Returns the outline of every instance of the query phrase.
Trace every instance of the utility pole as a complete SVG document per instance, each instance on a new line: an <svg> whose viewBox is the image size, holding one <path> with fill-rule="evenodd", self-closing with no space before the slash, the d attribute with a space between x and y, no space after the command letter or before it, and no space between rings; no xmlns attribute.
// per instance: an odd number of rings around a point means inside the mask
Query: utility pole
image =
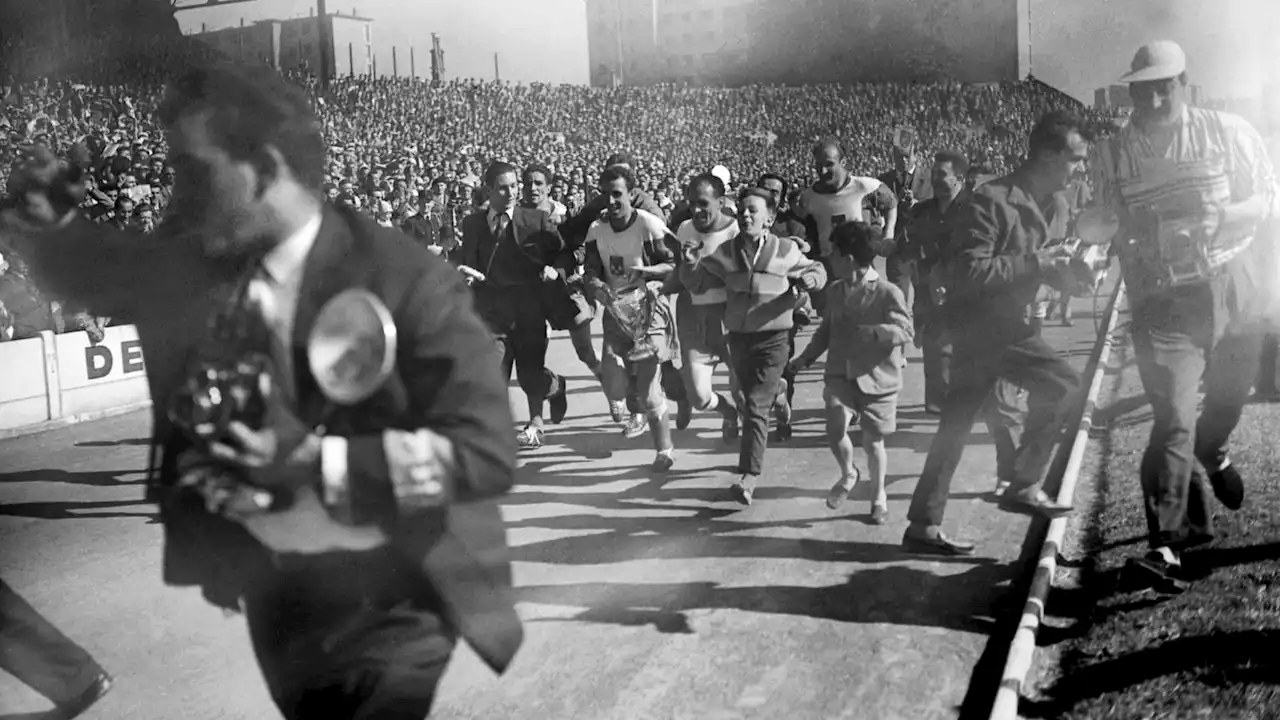
<svg viewBox="0 0 1280 720"><path fill-rule="evenodd" d="M615 14L616 63L615 86L625 83L623 67L623 34L622 11L621 0L615 0L614 6Z"/></svg>
<svg viewBox="0 0 1280 720"><path fill-rule="evenodd" d="M393 71L393 78L398 78L398 68L397 51L397 47L393 45L392 51Z"/></svg>
<svg viewBox="0 0 1280 720"><path fill-rule="evenodd" d="M431 82L434 84L441 82L444 71L443 53L440 45L439 36L435 33L431 33L432 44L432 48L430 57L431 61Z"/></svg>
<svg viewBox="0 0 1280 720"><path fill-rule="evenodd" d="M334 68L333 47L333 40L327 12L326 0L316 0L316 12L318 25L319 55L320 66L319 71L320 85L323 90L328 90Z"/></svg>
<svg viewBox="0 0 1280 720"><path fill-rule="evenodd" d="M499 61L499 56L496 51L494 54L494 72L495 82L500 82Z"/></svg>
<svg viewBox="0 0 1280 720"><path fill-rule="evenodd" d="M410 79L416 81L416 70L415 55L414 46L411 45L410 50Z"/></svg>

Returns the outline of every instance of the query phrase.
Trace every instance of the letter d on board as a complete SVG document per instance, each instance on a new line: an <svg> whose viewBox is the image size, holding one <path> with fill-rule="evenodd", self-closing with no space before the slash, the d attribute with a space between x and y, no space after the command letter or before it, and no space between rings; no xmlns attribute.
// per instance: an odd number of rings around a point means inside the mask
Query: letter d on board
<svg viewBox="0 0 1280 720"><path fill-rule="evenodd" d="M87 378L91 380L99 379L109 375L113 367L113 357L110 351L105 345L85 347L85 365Z"/></svg>

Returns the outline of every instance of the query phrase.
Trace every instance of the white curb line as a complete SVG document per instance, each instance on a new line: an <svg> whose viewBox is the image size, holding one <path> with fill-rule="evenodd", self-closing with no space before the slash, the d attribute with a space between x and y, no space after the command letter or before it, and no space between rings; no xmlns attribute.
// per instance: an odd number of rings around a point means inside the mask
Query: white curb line
<svg viewBox="0 0 1280 720"><path fill-rule="evenodd" d="M1022 687L1031 665L1036 647L1036 636L1056 570L1056 562L1068 517L1053 519L1049 524L1019 624L1011 643L989 720L1014 720L1019 717L1018 710ZM1093 351L1096 361L1078 429L1074 437L1057 498L1058 503L1071 504L1093 423L1093 418L1113 343L1113 337L1119 314L1118 310L1125 293L1122 279L1117 285L1106 312L1105 331L1099 337Z"/></svg>

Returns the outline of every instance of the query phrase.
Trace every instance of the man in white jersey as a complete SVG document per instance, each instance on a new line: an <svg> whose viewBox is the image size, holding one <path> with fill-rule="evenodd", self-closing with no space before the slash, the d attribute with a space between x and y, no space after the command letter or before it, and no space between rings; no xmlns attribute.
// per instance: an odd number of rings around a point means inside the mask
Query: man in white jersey
<svg viewBox="0 0 1280 720"><path fill-rule="evenodd" d="M623 434L633 438L648 427L657 453L653 466L655 471L664 472L675 463L667 401L662 385L662 365L670 361L675 351L674 318L665 297L661 293L663 283L675 268L674 241L661 218L631 206L634 177L625 167L615 166L602 171L598 187L607 200L605 216L591 225L586 238L585 283L607 310L603 320L604 342L603 377L608 397L626 397L632 416Z"/></svg>
<svg viewBox="0 0 1280 720"><path fill-rule="evenodd" d="M883 182L876 178L853 176L847 169L843 146L837 138L829 137L821 140L812 147L813 166L818 178L812 186L802 191L794 212L802 221L811 217L817 235L813 239L820 259L829 270L833 261L841 262L830 240L832 229L845 221L864 219L865 200L873 193L892 194ZM895 203L886 203L883 232L885 237L895 237L898 214ZM821 311L824 296L820 293L812 296L815 306Z"/></svg>
<svg viewBox="0 0 1280 720"><path fill-rule="evenodd" d="M1255 378L1268 285L1275 281L1263 260L1271 249L1254 238L1271 213L1276 182L1261 135L1240 116L1197 108L1187 103L1186 54L1172 41L1154 41L1140 48L1122 82L1128 82L1134 106L1131 122L1108 142L1100 143L1088 165L1101 213L1120 222L1118 253L1132 314L1131 335L1145 393L1154 413L1153 427L1140 472L1150 533L1148 554L1134 562L1158 591L1177 592L1186 588L1179 557L1182 549L1213 538L1213 510L1196 466L1201 465L1218 500L1229 509L1239 509L1244 497L1243 479L1228 457L1227 446ZM1200 382L1204 382L1204 409L1197 410Z"/></svg>
<svg viewBox="0 0 1280 720"><path fill-rule="evenodd" d="M687 396L694 409L704 412L714 412L722 416L722 435L727 442L737 438L739 427L738 410L734 403L713 389L713 375L716 365L729 360L723 322L727 296L724 288L713 288L696 293L680 287L677 303L677 324L683 368L682 373ZM693 255L697 259L715 252L718 247L738 234L738 222L724 213L725 189L722 179L714 173L696 176L690 183L686 192L686 201L693 215L677 229L676 235L681 244L699 248ZM736 393L736 378L730 368L730 388Z"/></svg>

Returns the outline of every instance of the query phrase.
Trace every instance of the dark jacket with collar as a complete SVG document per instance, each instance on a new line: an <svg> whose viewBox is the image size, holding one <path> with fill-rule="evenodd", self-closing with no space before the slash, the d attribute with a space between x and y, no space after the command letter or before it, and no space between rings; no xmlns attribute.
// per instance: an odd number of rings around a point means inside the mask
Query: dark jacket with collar
<svg viewBox="0 0 1280 720"><path fill-rule="evenodd" d="M969 203L957 214L949 239L956 257L950 272L947 304L954 319L962 327L1005 329L1021 332L1028 328L1024 310L1035 298L1043 279L1036 255L1053 236L1054 209L1051 205L1048 219L1031 193L1028 173L1021 169L984 184L972 192Z"/></svg>
<svg viewBox="0 0 1280 720"><path fill-rule="evenodd" d="M516 454L506 388L487 332L457 271L397 230L382 228L354 212L326 207L320 231L306 262L293 328L298 416L314 428L327 404L307 368L306 341L320 307L339 291L360 286L378 295L392 312L398 333L396 374L383 390L357 406L336 408L324 421L329 433L348 437L348 468L352 498L360 515L373 518L441 599L444 616L495 670L504 670L522 641L522 628L514 610L506 542L496 501L513 483ZM163 453L149 495L160 507L165 529L164 578L167 584L199 586L210 603L236 609L255 573L268 565L268 552L238 524L205 512L201 501L175 489L177 456L191 445L165 417L169 399L185 380L187 364L206 333L206 323L244 269L203 259L193 237L161 233L148 236L105 229L85 221L42 240L34 262L43 281L97 313L128 317L137 325L146 360L155 420L153 443ZM426 427L451 439L459 459L451 490L452 503L442 508L401 512L396 506L381 435L384 429Z"/></svg>

